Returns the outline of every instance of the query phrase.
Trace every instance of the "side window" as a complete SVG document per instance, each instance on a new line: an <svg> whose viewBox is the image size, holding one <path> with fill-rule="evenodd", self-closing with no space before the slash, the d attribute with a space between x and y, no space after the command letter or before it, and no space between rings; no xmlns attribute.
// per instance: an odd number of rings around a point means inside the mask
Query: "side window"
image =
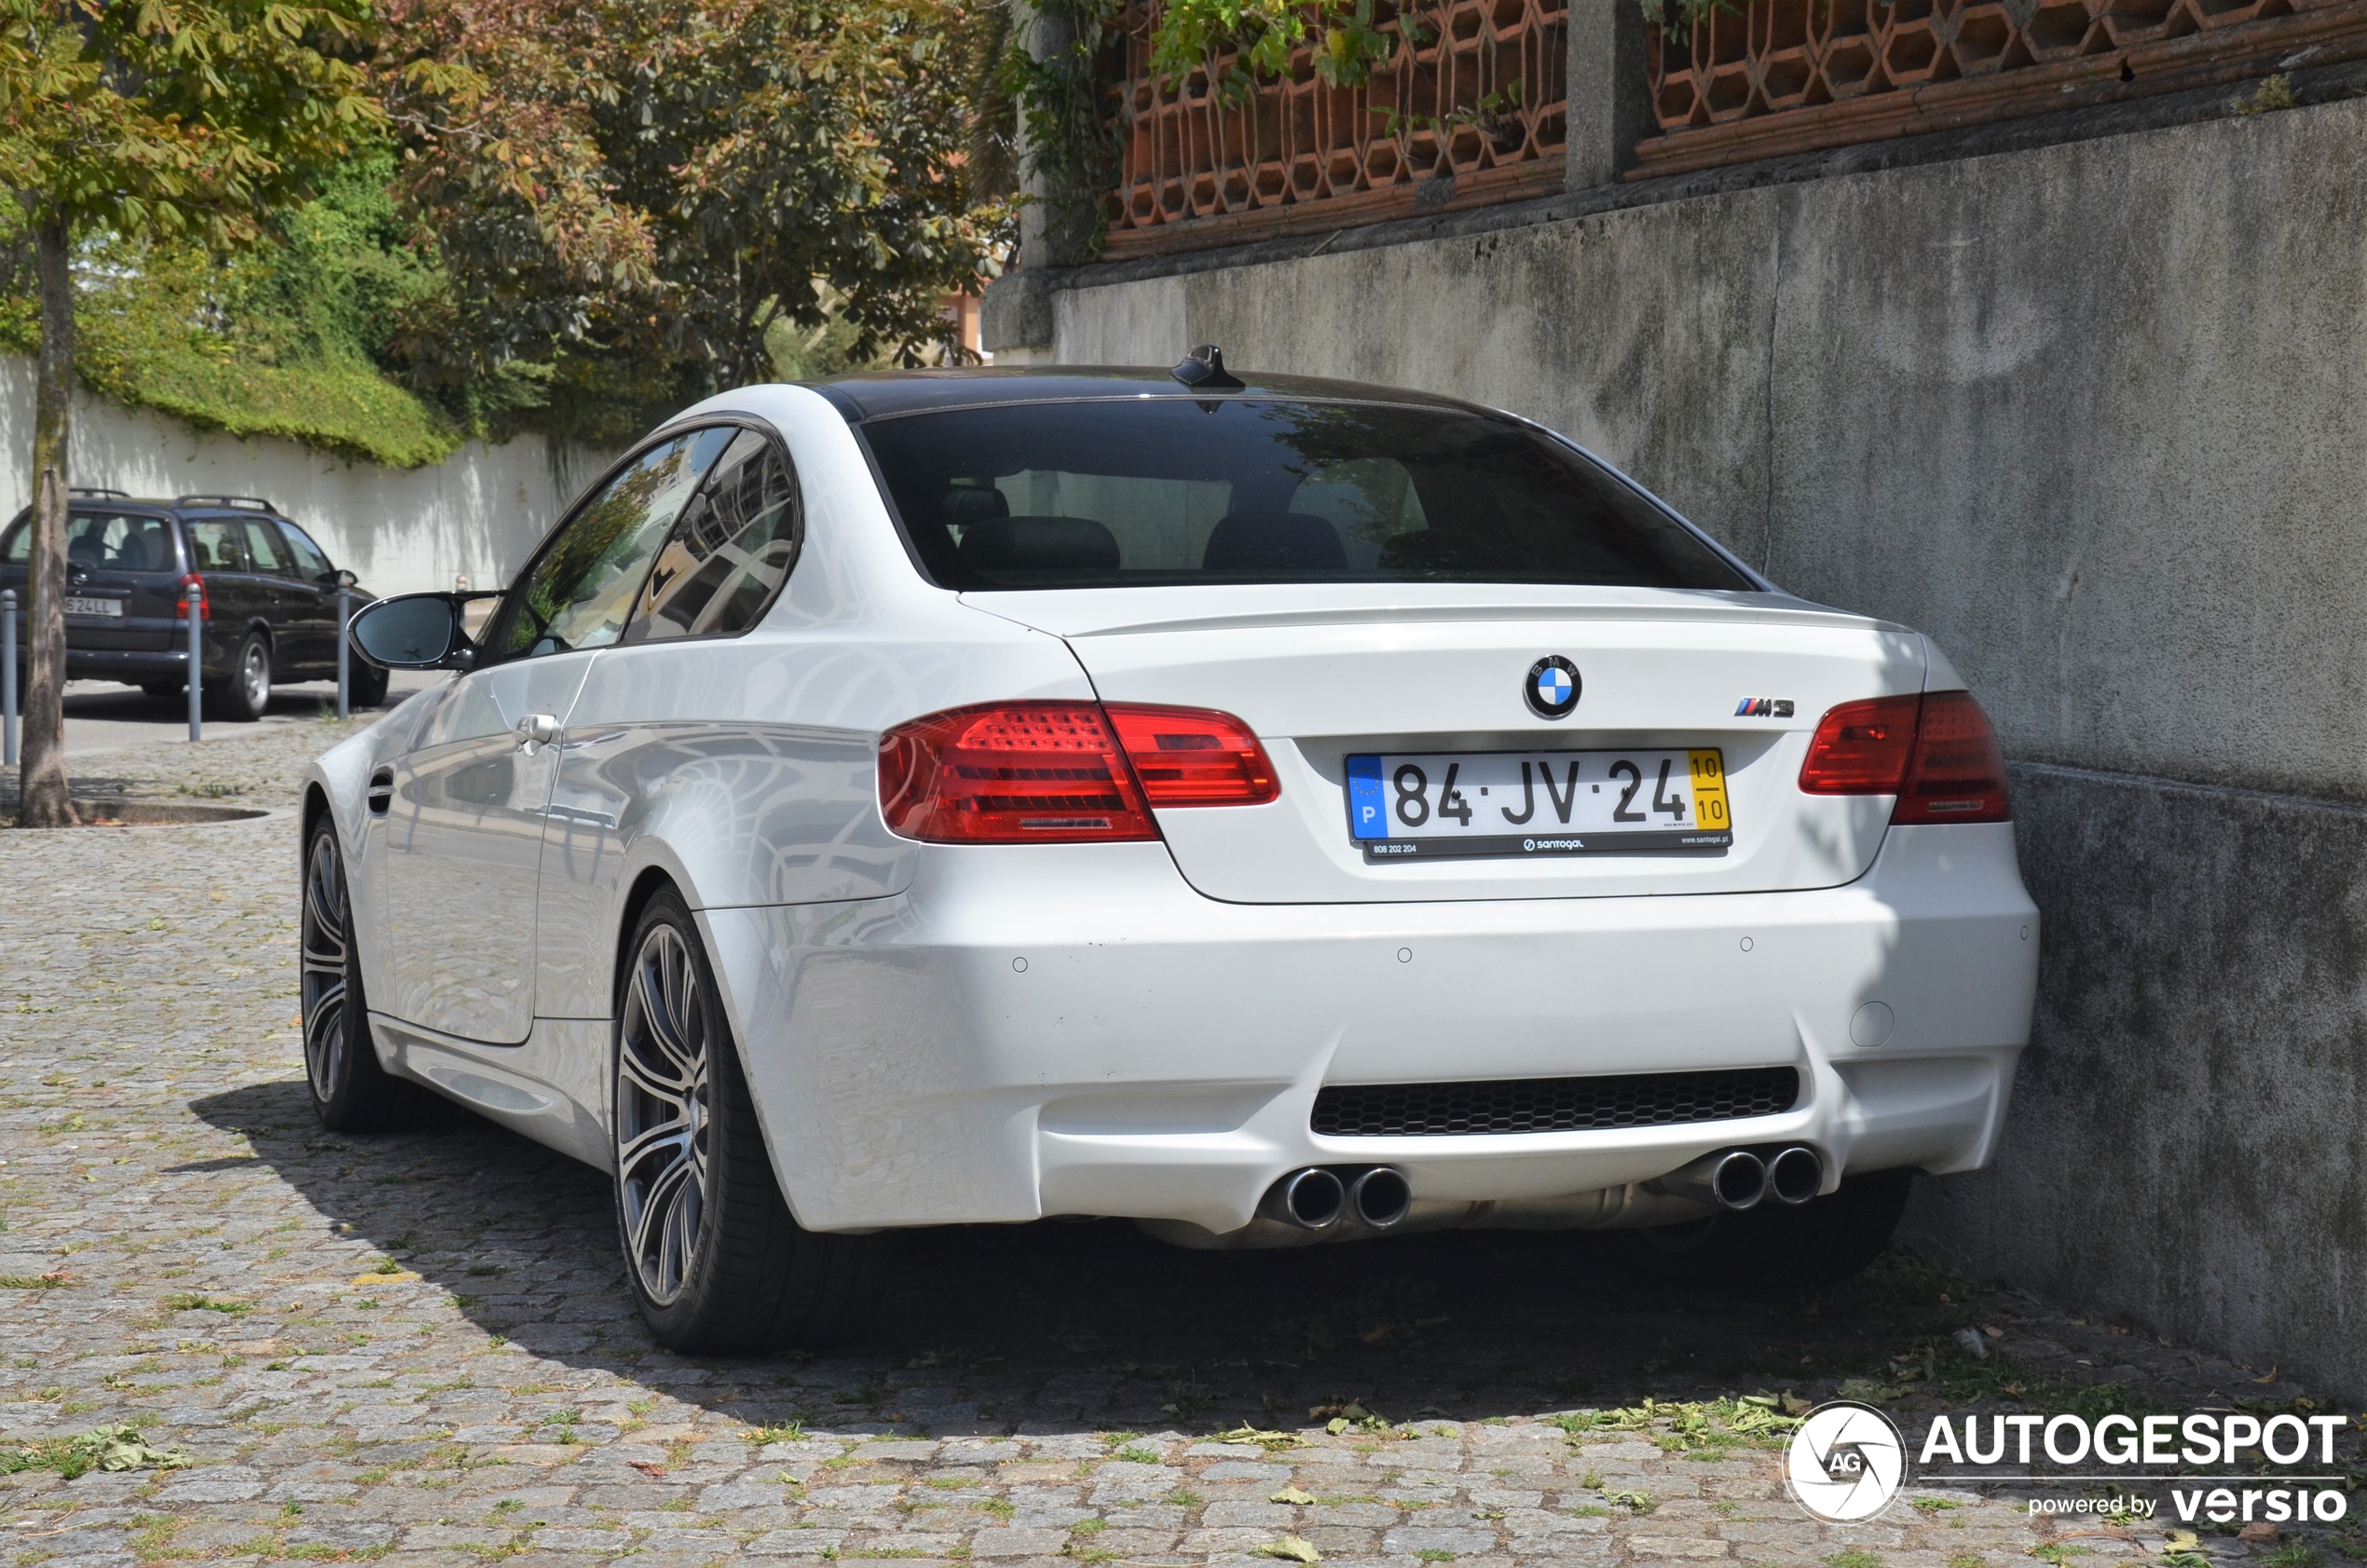
<svg viewBox="0 0 2367 1568"><path fill-rule="evenodd" d="M314 581L322 581L332 575L334 569L325 555L305 533L292 524L280 523L280 530L294 561L297 575Z"/></svg>
<svg viewBox="0 0 2367 1568"><path fill-rule="evenodd" d="M210 519L185 523L185 537L191 552L192 569L198 571L246 572L248 568L241 538L241 524L236 519Z"/></svg>
<svg viewBox="0 0 2367 1568"><path fill-rule="evenodd" d="M0 544L0 562L13 566L22 566L29 563L33 529L29 518L16 525L7 535L4 544Z"/></svg>
<svg viewBox="0 0 2367 1568"><path fill-rule="evenodd" d="M623 639L626 642L739 634L754 624L770 606L793 569L802 536L801 500L793 470L773 443L745 429L736 436L696 497L688 504L660 554Z"/></svg>
<svg viewBox="0 0 2367 1568"><path fill-rule="evenodd" d="M290 575L289 562L279 538L269 523L262 520L250 520L242 524L254 571L282 578Z"/></svg>
<svg viewBox="0 0 2367 1568"><path fill-rule="evenodd" d="M702 476L737 431L720 427L678 436L641 454L563 524L513 590L494 634L492 648L499 658L527 657L606 646L617 640L666 535Z"/></svg>

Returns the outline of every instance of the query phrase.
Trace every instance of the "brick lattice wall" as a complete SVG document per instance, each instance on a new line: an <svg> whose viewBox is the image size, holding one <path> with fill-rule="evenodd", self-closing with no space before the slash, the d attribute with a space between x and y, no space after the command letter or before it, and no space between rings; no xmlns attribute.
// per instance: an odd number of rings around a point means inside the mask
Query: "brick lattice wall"
<svg viewBox="0 0 2367 1568"><path fill-rule="evenodd" d="M2367 54L2367 5L2359 0L1737 0L1690 27L1652 28L1647 41L1653 105L1662 133L1640 144L1637 178L2235 81L2295 65L2325 63Z"/></svg>
<svg viewBox="0 0 2367 1568"><path fill-rule="evenodd" d="M1203 70L1178 80L1154 76L1148 65L1154 5L1138 5L1129 15L1124 66L1115 89L1123 138L1119 181L1108 233L1109 254L1135 254L1292 233L1321 232L1416 211L1474 206L1561 189L1564 175L1566 0L1439 0L1381 8L1392 33L1401 14L1413 16L1426 37L1356 88L1334 88L1317 78L1309 50L1298 51L1287 79L1258 84L1236 105L1226 106ZM1499 108L1484 116L1477 107L1494 93Z"/></svg>

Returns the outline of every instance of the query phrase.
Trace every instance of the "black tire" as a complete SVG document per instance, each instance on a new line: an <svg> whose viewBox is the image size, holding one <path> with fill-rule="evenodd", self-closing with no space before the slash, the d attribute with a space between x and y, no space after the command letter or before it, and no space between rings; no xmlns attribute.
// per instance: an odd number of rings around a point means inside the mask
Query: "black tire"
<svg viewBox="0 0 2367 1568"><path fill-rule="evenodd" d="M1910 1192L1913 1173L1902 1168L1844 1179L1837 1192L1796 1207L1767 1199L1747 1211L1639 1234L1653 1271L1669 1282L1694 1288L1737 1291L1797 1291L1826 1288L1854 1278L1889 1248Z"/></svg>
<svg viewBox="0 0 2367 1568"><path fill-rule="evenodd" d="M660 1343L682 1355L746 1355L843 1343L865 1323L887 1280L893 1235L854 1236L806 1232L795 1222L779 1192L715 980L694 922L679 896L668 888L650 898L625 946L612 1036L614 1185L618 1223L630 1287L645 1322Z"/></svg>
<svg viewBox="0 0 2367 1568"><path fill-rule="evenodd" d="M357 659L349 666L348 682L349 706L353 709L375 709L382 706L386 701L390 683L390 672L386 669L364 663Z"/></svg>
<svg viewBox="0 0 2367 1568"><path fill-rule="evenodd" d="M268 708L272 684L271 644L261 631L251 631L242 641L228 669L219 678L206 678L201 691L206 716L225 722L253 722L263 717Z"/></svg>
<svg viewBox="0 0 2367 1568"><path fill-rule="evenodd" d="M367 1023L367 1008L346 880L333 820L323 813L307 843L300 935L301 1004L308 1083L322 1126L333 1132L389 1131L417 1125L428 1104L423 1091L387 1073L378 1062Z"/></svg>

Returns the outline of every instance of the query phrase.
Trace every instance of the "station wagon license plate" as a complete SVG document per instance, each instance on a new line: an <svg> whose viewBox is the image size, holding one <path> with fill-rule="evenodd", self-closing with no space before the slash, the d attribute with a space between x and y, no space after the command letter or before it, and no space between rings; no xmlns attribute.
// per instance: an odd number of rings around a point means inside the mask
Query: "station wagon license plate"
<svg viewBox="0 0 2367 1568"><path fill-rule="evenodd" d="M124 611L123 602L115 598L70 595L64 598L63 610L64 614L112 618L122 618Z"/></svg>
<svg viewBox="0 0 2367 1568"><path fill-rule="evenodd" d="M1733 842L1721 751L1709 749L1628 750L1351 756L1346 759L1350 830L1369 863L1412 858L1526 857L1633 852L1724 853Z"/></svg>

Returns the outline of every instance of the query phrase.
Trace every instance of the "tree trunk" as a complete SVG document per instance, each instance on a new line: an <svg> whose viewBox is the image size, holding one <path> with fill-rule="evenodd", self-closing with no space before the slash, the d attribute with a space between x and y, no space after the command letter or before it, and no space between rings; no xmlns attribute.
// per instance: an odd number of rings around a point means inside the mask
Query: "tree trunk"
<svg viewBox="0 0 2367 1568"><path fill-rule="evenodd" d="M68 227L62 217L42 221L34 234L42 326L38 368L33 465L34 505L29 571L30 600L27 631L30 658L23 716L19 816L21 827L53 827L76 825L63 758L62 700L67 661L63 610L69 491L67 463L73 373L74 320Z"/></svg>

